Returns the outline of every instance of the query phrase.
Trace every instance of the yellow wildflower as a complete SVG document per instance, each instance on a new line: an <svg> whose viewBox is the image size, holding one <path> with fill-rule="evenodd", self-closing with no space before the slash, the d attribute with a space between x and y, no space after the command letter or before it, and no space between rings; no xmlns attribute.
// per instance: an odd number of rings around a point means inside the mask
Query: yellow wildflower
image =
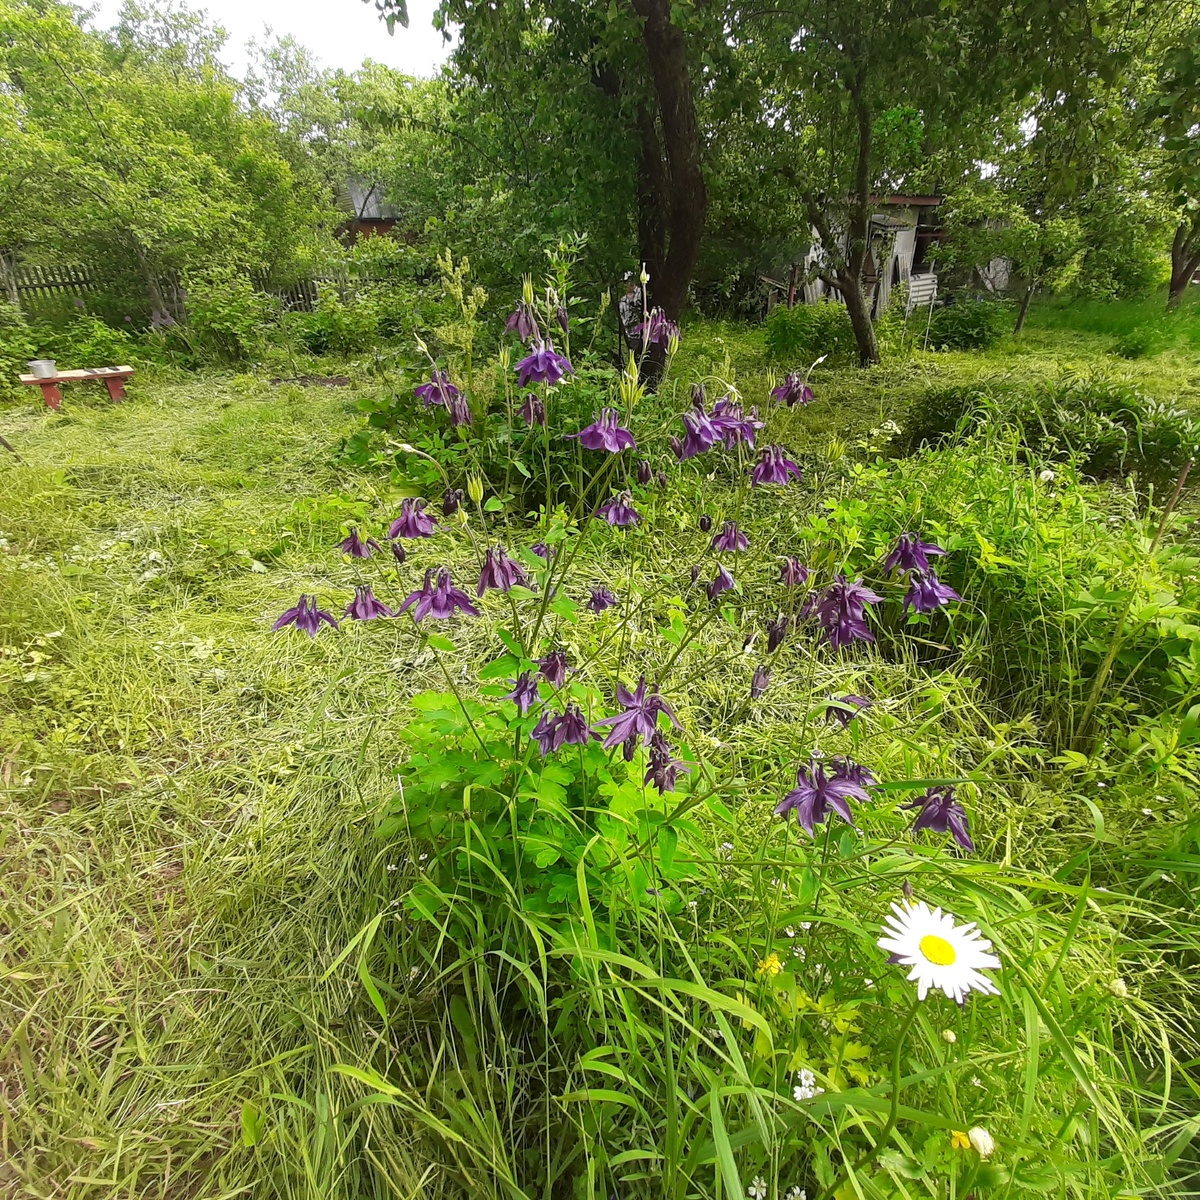
<svg viewBox="0 0 1200 1200"><path fill-rule="evenodd" d="M971 1148L971 1142L967 1133L962 1131L952 1130L951 1133L952 1147L957 1150L967 1150Z"/></svg>
<svg viewBox="0 0 1200 1200"><path fill-rule="evenodd" d="M757 975L760 977L773 977L781 973L783 969L781 961L777 953L772 952L765 958L759 961L757 967Z"/></svg>

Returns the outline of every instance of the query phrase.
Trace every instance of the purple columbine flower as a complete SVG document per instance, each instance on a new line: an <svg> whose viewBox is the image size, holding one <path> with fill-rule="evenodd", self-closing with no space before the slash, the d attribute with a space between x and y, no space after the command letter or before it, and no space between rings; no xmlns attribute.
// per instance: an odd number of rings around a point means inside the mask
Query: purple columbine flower
<svg viewBox="0 0 1200 1200"><path fill-rule="evenodd" d="M631 432L618 424L619 414L615 408L604 408L594 423L584 428L575 434L566 434L566 438L578 438L585 448L593 450L602 450L612 453L618 453L625 449L635 448L636 444Z"/></svg>
<svg viewBox="0 0 1200 1200"><path fill-rule="evenodd" d="M594 727L597 731L606 726L612 726L603 743L604 749L610 749L632 737L651 738L657 727L658 713L665 713L676 729L681 728L671 708L657 692L649 692L644 675L632 693L622 684L618 684L617 697L625 712L597 720Z"/></svg>
<svg viewBox="0 0 1200 1200"><path fill-rule="evenodd" d="M882 598L867 588L858 580L851 583L840 573L822 595L810 598L803 611L802 616L815 615L822 625L829 644L835 651L857 639L872 642L876 639L865 621L865 605L880 603Z"/></svg>
<svg viewBox="0 0 1200 1200"><path fill-rule="evenodd" d="M838 768L855 764L831 763L829 772L820 758L813 756L808 765L800 768L797 775L797 786L773 809L776 816L784 816L794 811L801 826L811 836L816 825L823 823L831 810L849 824L853 825L853 817L848 803L851 798L865 803L870 798L865 785L848 772Z"/></svg>
<svg viewBox="0 0 1200 1200"><path fill-rule="evenodd" d="M541 398L531 392L525 395L519 411L520 416L527 426L538 425L545 428L546 422L546 415L545 406Z"/></svg>
<svg viewBox="0 0 1200 1200"><path fill-rule="evenodd" d="M668 482L666 471L661 469L656 473L655 480L660 489L666 489Z"/></svg>
<svg viewBox="0 0 1200 1200"><path fill-rule="evenodd" d="M773 653L784 643L791 622L788 616L780 613L775 621L768 623L767 628L768 641L767 646L769 653Z"/></svg>
<svg viewBox="0 0 1200 1200"><path fill-rule="evenodd" d="M746 417L740 404L730 398L726 397L716 403L709 419L711 424L723 441L726 448L733 451L740 442L746 443L750 448L754 448L757 431L764 427L764 422L758 419L757 409L752 409L750 417Z"/></svg>
<svg viewBox="0 0 1200 1200"><path fill-rule="evenodd" d="M877 784L876 778L871 769L844 756L834 756L829 761L829 774L848 780L857 786L867 789Z"/></svg>
<svg viewBox="0 0 1200 1200"><path fill-rule="evenodd" d="M397 565L402 565L405 561L407 557L407 552L401 542L397 541L390 542L392 553Z"/></svg>
<svg viewBox="0 0 1200 1200"><path fill-rule="evenodd" d="M480 616L479 611L465 592L453 586L449 570L443 567L435 569L431 568L426 570L423 586L409 595L398 610L399 615L415 604L414 619L419 621L430 615L438 619L445 619L453 616L457 610L473 616Z"/></svg>
<svg viewBox="0 0 1200 1200"><path fill-rule="evenodd" d="M828 704L825 711L825 719L827 723L838 723L844 731L862 713L873 707L872 701L862 696L851 694L842 697Z"/></svg>
<svg viewBox="0 0 1200 1200"><path fill-rule="evenodd" d="M558 354L550 343L538 341L531 348L531 353L517 364L518 380L518 387L526 387L531 383L545 383L550 386L556 386L566 374L575 374L572 365L564 356Z"/></svg>
<svg viewBox="0 0 1200 1200"><path fill-rule="evenodd" d="M481 598L486 590L493 589L509 592L517 583L526 584L528 577L526 571L519 563L509 557L502 546L487 549L477 586L477 596Z"/></svg>
<svg viewBox="0 0 1200 1200"><path fill-rule="evenodd" d="M380 544L373 539L368 538L365 540L360 537L357 528L352 528L349 534L340 544L339 548L343 554L362 559L370 558L373 552L381 550Z"/></svg>
<svg viewBox="0 0 1200 1200"><path fill-rule="evenodd" d="M917 613L930 613L947 603L954 601L961 601L962 597L952 588L940 581L931 568L928 572L916 570L911 573L909 579L909 589L904 600L904 612L908 612L910 608Z"/></svg>
<svg viewBox="0 0 1200 1200"><path fill-rule="evenodd" d="M787 458L782 447L773 446L765 448L761 451L760 460L751 471L751 481L754 486L765 484L787 485L793 477L798 481L801 477L801 470L795 462Z"/></svg>
<svg viewBox="0 0 1200 1200"><path fill-rule="evenodd" d="M540 699L538 687L530 672L522 672L516 679L511 681L514 685L513 690L501 698L513 701L522 717L526 716L535 703Z"/></svg>
<svg viewBox="0 0 1200 1200"><path fill-rule="evenodd" d="M600 507L596 510L596 515L603 518L609 525L617 527L625 527L637 524L640 520L640 516L632 506L632 494L628 489L613 496L607 504Z"/></svg>
<svg viewBox="0 0 1200 1200"><path fill-rule="evenodd" d="M930 572L930 565L928 559L930 555L939 556L946 555L946 551L936 544L922 542L915 533L902 533L895 546L884 562L884 570L890 574L896 569Z"/></svg>
<svg viewBox="0 0 1200 1200"><path fill-rule="evenodd" d="M750 700L759 699L766 691L770 684L771 672L765 665L761 665L754 672L750 687Z"/></svg>
<svg viewBox="0 0 1200 1200"><path fill-rule="evenodd" d="M394 520L389 528L389 537L393 539L400 538L408 538L413 539L431 537L438 527L433 517L424 512L425 500L407 498L402 501L400 516Z"/></svg>
<svg viewBox="0 0 1200 1200"><path fill-rule="evenodd" d="M705 413L697 410L683 415L682 420L685 427L685 436L677 452L677 457L681 461L700 455L712 447L718 439L718 433Z"/></svg>
<svg viewBox="0 0 1200 1200"><path fill-rule="evenodd" d="M570 322L569 313L566 307L559 305L556 311L556 317L558 324L564 335L569 333Z"/></svg>
<svg viewBox="0 0 1200 1200"><path fill-rule="evenodd" d="M691 393L694 406L703 411L706 402L707 395L705 386L702 382L692 385Z"/></svg>
<svg viewBox="0 0 1200 1200"><path fill-rule="evenodd" d="M637 325L634 332L641 335L647 343L666 345L672 337L679 338L679 328L677 324L666 317L660 306L650 309L646 319Z"/></svg>
<svg viewBox="0 0 1200 1200"><path fill-rule="evenodd" d="M443 515L448 518L454 516L459 510L464 499L463 489L447 488L444 493L442 507Z"/></svg>
<svg viewBox="0 0 1200 1200"><path fill-rule="evenodd" d="M713 538L711 544L713 549L723 552L739 552L747 550L749 545L748 538L738 528L735 522L726 520L723 524L722 531Z"/></svg>
<svg viewBox="0 0 1200 1200"><path fill-rule="evenodd" d="M569 665L565 651L560 648L554 648L545 657L535 660L540 669L540 673L554 688L560 688L565 684L567 672Z"/></svg>
<svg viewBox="0 0 1200 1200"><path fill-rule="evenodd" d="M582 712L576 704L571 703L562 714L554 715L547 711L542 716L530 736L538 742L543 757L567 744L585 745L595 736L589 728Z"/></svg>
<svg viewBox="0 0 1200 1200"><path fill-rule="evenodd" d="M800 374L795 372L789 372L782 383L771 391L771 396L775 399L785 403L790 407L798 403L806 407L814 398L813 392Z"/></svg>
<svg viewBox="0 0 1200 1200"><path fill-rule="evenodd" d="M617 604L618 600L617 596L605 586L592 589L587 606L592 613L598 614Z"/></svg>
<svg viewBox="0 0 1200 1200"><path fill-rule="evenodd" d="M641 459L636 466L636 474L637 482L642 486L646 486L651 483L653 476L653 471L650 464L647 460Z"/></svg>
<svg viewBox="0 0 1200 1200"><path fill-rule="evenodd" d="M447 408L453 425L461 427L470 426L472 422L472 415L468 401L464 394L460 393L451 398Z"/></svg>
<svg viewBox="0 0 1200 1200"><path fill-rule="evenodd" d="M779 582L788 587L801 586L809 580L810 570L795 556L788 556L781 565Z"/></svg>
<svg viewBox="0 0 1200 1200"><path fill-rule="evenodd" d="M452 405L460 400L461 395L458 388L453 384L447 371L435 368L428 382L414 388L414 395L423 402L426 409L442 407L451 412Z"/></svg>
<svg viewBox="0 0 1200 1200"><path fill-rule="evenodd" d="M925 829L940 833L950 833L959 846L971 853L975 848L970 834L968 817L956 797L955 788L949 785L938 785L930 788L913 802L902 807L906 809L921 809L913 825L913 832Z"/></svg>
<svg viewBox="0 0 1200 1200"><path fill-rule="evenodd" d="M355 586L355 595L353 599L347 606L344 612L346 618L358 620L368 620L380 617L390 617L394 615L393 611L374 596L372 589L369 585Z"/></svg>
<svg viewBox="0 0 1200 1200"><path fill-rule="evenodd" d="M539 336L540 332L533 307L521 301L506 321L506 332L515 332L521 341L527 343Z"/></svg>
<svg viewBox="0 0 1200 1200"><path fill-rule="evenodd" d="M708 514L703 514L699 517L698 526L702 532L707 533L711 531L713 524L712 517Z"/></svg>
<svg viewBox="0 0 1200 1200"><path fill-rule="evenodd" d="M302 594L297 604L283 613L271 626L275 631L291 624L314 638L322 622L337 628L339 623L331 614L318 608L316 597Z"/></svg>
<svg viewBox="0 0 1200 1200"><path fill-rule="evenodd" d="M531 553L543 559L549 564L554 556L554 550L543 541L535 544L530 548Z"/></svg>
<svg viewBox="0 0 1200 1200"><path fill-rule="evenodd" d="M661 731L656 729L648 740L648 764L644 779L644 784L653 784L660 793L674 791L679 771L690 772L690 768L680 760L674 758L672 748Z"/></svg>
<svg viewBox="0 0 1200 1200"><path fill-rule="evenodd" d="M706 586L706 593L710 601L715 600L721 594L735 586L735 581L733 577L724 566L718 564L717 575Z"/></svg>

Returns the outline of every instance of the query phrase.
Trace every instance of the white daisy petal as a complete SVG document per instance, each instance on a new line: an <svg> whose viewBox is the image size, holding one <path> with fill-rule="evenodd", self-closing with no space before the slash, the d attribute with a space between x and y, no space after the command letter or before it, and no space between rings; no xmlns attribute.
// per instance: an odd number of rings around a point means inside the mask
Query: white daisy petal
<svg viewBox="0 0 1200 1200"><path fill-rule="evenodd" d="M892 955L899 965L910 968L907 979L917 985L919 1000L923 1001L934 988L961 1005L973 990L984 994L999 994L999 989L991 979L981 973L982 968L1000 968L1000 959L991 952L992 943L983 937L974 921L958 925L952 915L939 908L931 910L924 901L892 903L892 914L886 916L877 944Z"/></svg>

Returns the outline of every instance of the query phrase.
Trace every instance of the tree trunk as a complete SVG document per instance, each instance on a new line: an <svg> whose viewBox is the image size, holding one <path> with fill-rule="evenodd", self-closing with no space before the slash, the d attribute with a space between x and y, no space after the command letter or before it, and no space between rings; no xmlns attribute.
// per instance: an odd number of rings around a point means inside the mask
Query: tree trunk
<svg viewBox="0 0 1200 1200"><path fill-rule="evenodd" d="M1200 266L1200 218L1189 222L1181 222L1174 236L1171 254L1171 276L1168 290L1167 307L1169 311L1179 307L1187 288Z"/></svg>
<svg viewBox="0 0 1200 1200"><path fill-rule="evenodd" d="M19 307L20 297L16 274L16 256L11 250L0 250L0 276L3 280L6 298L15 307Z"/></svg>
<svg viewBox="0 0 1200 1200"><path fill-rule="evenodd" d="M1027 287L1020 306L1013 330L1013 336L1019 336L1023 330L1032 299L1038 287L1037 282L1031 282Z"/></svg>
<svg viewBox="0 0 1200 1200"><path fill-rule="evenodd" d="M657 282L664 270L667 245L667 234L664 219L669 207L670 187L666 165L663 160L654 110L648 105L640 105L638 113L638 126L640 155L637 197L638 246L640 262L645 265L653 283Z"/></svg>
<svg viewBox="0 0 1200 1200"><path fill-rule="evenodd" d="M707 192L702 170L700 129L691 85L684 32L671 22L671 0L630 0L635 12L645 20L642 33L654 87L662 146L665 153L667 191L659 210L666 235L665 253L656 277L651 279L650 290L654 301L671 319L677 319L684 306L700 248L707 206Z"/></svg>
<svg viewBox="0 0 1200 1200"><path fill-rule="evenodd" d="M842 292L859 352L860 366L865 367L879 363L880 359L877 338L859 278L849 272L838 276L838 287Z"/></svg>

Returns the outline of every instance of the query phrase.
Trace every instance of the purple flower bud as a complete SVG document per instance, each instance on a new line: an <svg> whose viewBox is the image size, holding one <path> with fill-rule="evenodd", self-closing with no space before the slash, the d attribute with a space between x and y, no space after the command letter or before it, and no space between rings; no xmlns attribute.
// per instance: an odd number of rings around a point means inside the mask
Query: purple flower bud
<svg viewBox="0 0 1200 1200"><path fill-rule="evenodd" d="M690 572L691 582L694 585L697 581L701 572L701 568L700 564L694 564L691 568Z"/></svg>
<svg viewBox="0 0 1200 1200"><path fill-rule="evenodd" d="M629 736L622 744L622 756L625 762L631 762L636 754L639 743L639 735L635 733Z"/></svg>
<svg viewBox="0 0 1200 1200"><path fill-rule="evenodd" d="M554 551L544 542L538 542L530 548L531 552L537 556L543 558L548 564L554 556Z"/></svg>
<svg viewBox="0 0 1200 1200"><path fill-rule="evenodd" d="M569 334L569 314L567 309L562 306L558 306L556 314L557 322L564 335Z"/></svg>
<svg viewBox="0 0 1200 1200"><path fill-rule="evenodd" d="M458 512L464 498L464 490L453 488L447 488L444 493L442 509L444 516L448 518L453 516Z"/></svg>
<svg viewBox="0 0 1200 1200"><path fill-rule="evenodd" d="M669 439L669 445L676 458L681 461L683 457L683 443L679 437L672 435Z"/></svg>
<svg viewBox="0 0 1200 1200"><path fill-rule="evenodd" d="M698 526L702 532L707 533L711 531L713 525L713 521L711 516L707 514L703 514L699 517Z"/></svg>
<svg viewBox="0 0 1200 1200"><path fill-rule="evenodd" d="M519 410L519 414L526 425L531 426L536 425L546 427L546 413L543 401L534 393L530 392L525 395L521 406Z"/></svg>
<svg viewBox="0 0 1200 1200"><path fill-rule="evenodd" d="M790 623L789 617L780 613L776 620L767 625L768 641L768 652L773 653L782 645L786 637Z"/></svg>
<svg viewBox="0 0 1200 1200"><path fill-rule="evenodd" d="M521 341L529 342L540 335L533 307L522 302L518 304L516 308L506 321L506 332L516 332Z"/></svg>
<svg viewBox="0 0 1200 1200"><path fill-rule="evenodd" d="M545 711L532 732L531 737L538 742L543 757L566 744L586 744L594 736L588 726L579 707L573 703L568 705L564 713L559 715L553 715L549 710Z"/></svg>
<svg viewBox="0 0 1200 1200"><path fill-rule="evenodd" d="M407 555L406 549L400 541L394 541L390 543L392 552L397 565L401 565L405 562Z"/></svg>
<svg viewBox="0 0 1200 1200"><path fill-rule="evenodd" d="M292 625L314 638L323 622L337 628L339 623L331 614L318 608L316 597L302 594L297 604L283 613L272 625L273 631Z"/></svg>
<svg viewBox="0 0 1200 1200"><path fill-rule="evenodd" d="M655 476L656 482L660 489L666 489L668 482L668 478L665 470L660 469Z"/></svg>
<svg viewBox="0 0 1200 1200"><path fill-rule="evenodd" d="M765 693L770 683L771 671L765 666L759 666L753 674L750 689L750 696L752 700L759 698Z"/></svg>
<svg viewBox="0 0 1200 1200"><path fill-rule="evenodd" d="M649 485L653 477L653 471L648 461L643 459L638 461L636 468L636 477L639 485L645 486Z"/></svg>
<svg viewBox="0 0 1200 1200"><path fill-rule="evenodd" d="M691 394L693 405L699 409L703 410L706 404L706 391L705 386L702 382L692 385Z"/></svg>

